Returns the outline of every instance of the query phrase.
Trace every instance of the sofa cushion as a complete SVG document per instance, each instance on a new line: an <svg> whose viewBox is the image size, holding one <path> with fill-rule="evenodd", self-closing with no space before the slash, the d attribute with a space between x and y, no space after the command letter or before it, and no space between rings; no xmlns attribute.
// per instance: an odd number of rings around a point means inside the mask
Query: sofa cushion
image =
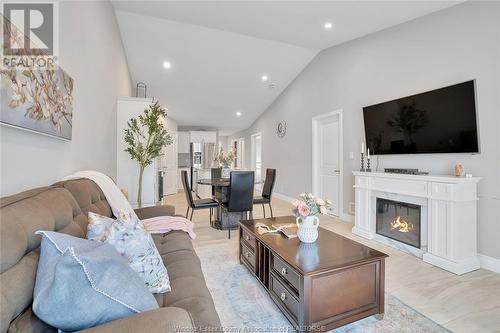
<svg viewBox="0 0 500 333"><path fill-rule="evenodd" d="M200 261L193 248L189 235L182 231L173 231L163 235L152 235L169 273L171 285L171 292L163 295L156 294L155 297L159 305L163 307L171 307L173 306L185 309L190 313L196 326L205 327L213 327L220 328L221 324L211 296L206 284L201 267Z"/></svg>
<svg viewBox="0 0 500 333"><path fill-rule="evenodd" d="M91 327L141 312L158 308L158 305L140 277L130 268L126 260L111 245L87 240L56 232L40 231L36 233L42 235L41 251L34 292L33 311L38 317L53 326L66 331L73 331Z"/></svg>
<svg viewBox="0 0 500 333"><path fill-rule="evenodd" d="M168 307L176 307L183 308L191 314L193 321L196 327L198 327L200 332L207 331L207 332L214 331L209 328L215 328L216 333L220 331L221 324L212 299L211 297L200 297L183 298L174 303L168 304Z"/></svg>
<svg viewBox="0 0 500 333"><path fill-rule="evenodd" d="M186 232L182 231L172 231L165 234L152 234L154 240L158 250L161 255L182 250L194 251L193 245L189 236Z"/></svg>

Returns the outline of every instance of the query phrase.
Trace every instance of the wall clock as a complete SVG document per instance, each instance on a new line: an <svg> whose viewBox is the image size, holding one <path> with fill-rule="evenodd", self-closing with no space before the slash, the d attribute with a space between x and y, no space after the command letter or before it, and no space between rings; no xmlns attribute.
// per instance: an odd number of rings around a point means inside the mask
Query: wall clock
<svg viewBox="0 0 500 333"><path fill-rule="evenodd" d="M276 128L276 132L278 136L278 137L283 138L285 136L287 127L286 123L287 122L283 120L278 123Z"/></svg>

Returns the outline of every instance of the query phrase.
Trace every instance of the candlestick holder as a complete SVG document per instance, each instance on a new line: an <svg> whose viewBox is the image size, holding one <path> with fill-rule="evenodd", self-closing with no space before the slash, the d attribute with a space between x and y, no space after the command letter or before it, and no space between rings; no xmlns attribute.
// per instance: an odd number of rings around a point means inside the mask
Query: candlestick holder
<svg viewBox="0 0 500 333"><path fill-rule="evenodd" d="M361 152L361 166L360 171L362 172L366 171L364 167L364 154L365 153Z"/></svg>
<svg viewBox="0 0 500 333"><path fill-rule="evenodd" d="M370 167L370 157L367 157L367 168L365 170L366 172L370 172L372 171Z"/></svg>

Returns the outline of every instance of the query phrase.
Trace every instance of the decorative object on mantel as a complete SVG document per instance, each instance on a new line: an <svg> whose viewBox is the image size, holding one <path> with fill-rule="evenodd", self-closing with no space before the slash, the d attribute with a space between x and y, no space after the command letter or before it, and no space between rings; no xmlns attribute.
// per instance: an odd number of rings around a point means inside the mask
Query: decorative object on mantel
<svg viewBox="0 0 500 333"><path fill-rule="evenodd" d="M5 125L47 135L66 140L72 140L73 80L55 61L53 56L45 53L42 49L36 47L36 43L28 38L13 24L9 24L8 20L1 20L4 16L0 15L0 23L5 28L4 37L9 36L11 43L10 48L17 50L15 61L10 64L8 57L3 57L3 63L0 72L0 122ZM24 44L29 42L31 46L30 51L24 48Z"/></svg>
<svg viewBox="0 0 500 333"><path fill-rule="evenodd" d="M317 229L319 225L319 220L317 214L328 214L328 209L331 205L331 201L314 197L311 193L302 193L300 196L300 200L294 200L292 204L292 211L296 217L296 222L298 229L297 235L298 235L300 242L309 243L315 242L318 237L318 233Z"/></svg>
<svg viewBox="0 0 500 333"><path fill-rule="evenodd" d="M139 96L139 92L142 88L143 92L143 98L147 98L147 86L146 84L142 82L138 82L136 86L136 96L134 97L141 97Z"/></svg>
<svg viewBox="0 0 500 333"><path fill-rule="evenodd" d="M364 143L361 143L361 154L360 152L361 158L361 164L360 171L362 172L366 171L365 167L364 166Z"/></svg>
<svg viewBox="0 0 500 333"><path fill-rule="evenodd" d="M461 163L457 163L454 168L454 172L455 176L459 177L464 176L465 172L463 165Z"/></svg>
<svg viewBox="0 0 500 333"><path fill-rule="evenodd" d="M278 137L282 138L286 135L287 125L285 120L281 120L277 125L276 132L278 136Z"/></svg>
<svg viewBox="0 0 500 333"><path fill-rule="evenodd" d="M153 162L154 159L162 155L162 148L173 143L172 138L164 128L162 120L167 116L166 112L160 107L158 101L154 101L144 112L136 118L131 118L127 123L127 128L124 130L125 134L124 139L128 146L125 151L129 153L131 158L139 162L139 181L137 201L140 209L142 205L142 181L144 169Z"/></svg>
<svg viewBox="0 0 500 333"><path fill-rule="evenodd" d="M226 152L222 149L221 149L219 154L215 157L214 161L218 163L222 167L221 176L223 178L229 178L230 176L230 168L234 161L236 157L234 151L235 150L231 150L227 152Z"/></svg>
<svg viewBox="0 0 500 333"><path fill-rule="evenodd" d="M368 147L367 152L367 167L365 171L367 172L371 172L372 171L370 167L370 150Z"/></svg>

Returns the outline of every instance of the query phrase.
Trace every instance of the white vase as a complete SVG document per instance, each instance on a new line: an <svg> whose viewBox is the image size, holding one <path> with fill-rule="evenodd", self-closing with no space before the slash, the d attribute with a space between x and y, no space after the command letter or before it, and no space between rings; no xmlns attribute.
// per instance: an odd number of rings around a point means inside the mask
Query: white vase
<svg viewBox="0 0 500 333"><path fill-rule="evenodd" d="M230 174L231 170L230 168L223 167L221 171L221 178L230 178Z"/></svg>
<svg viewBox="0 0 500 333"><path fill-rule="evenodd" d="M300 216L296 218L296 222L298 229L297 235L300 241L306 243L311 243L315 242L318 237L318 231L317 229L319 225L319 220L317 216L308 216L304 217Z"/></svg>

